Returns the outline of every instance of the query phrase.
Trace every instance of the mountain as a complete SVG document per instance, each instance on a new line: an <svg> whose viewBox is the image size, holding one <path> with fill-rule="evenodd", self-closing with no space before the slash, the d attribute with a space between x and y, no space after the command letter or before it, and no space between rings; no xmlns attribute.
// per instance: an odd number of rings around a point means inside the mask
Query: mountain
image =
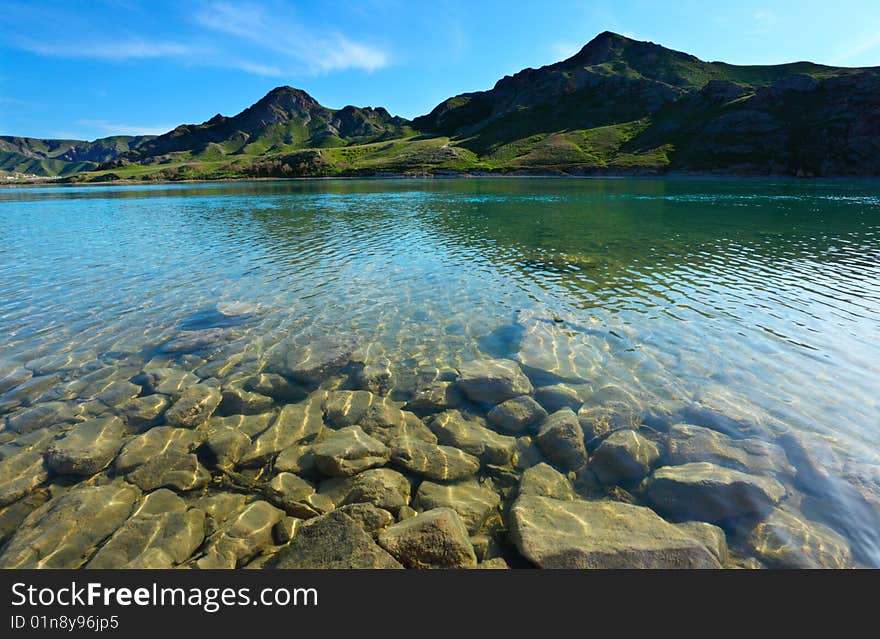
<svg viewBox="0 0 880 639"><path fill-rule="evenodd" d="M301 148L317 148L342 146L353 143L373 141L401 136L408 121L399 117L393 117L383 108L347 106L339 110L325 108L306 92L287 86L275 88L256 103L233 117L218 115L199 125L183 125L142 145L128 157L138 159L178 152L188 152L196 155L213 151L220 155L229 154L261 155Z"/></svg>
<svg viewBox="0 0 880 639"><path fill-rule="evenodd" d="M455 138L457 143L491 162L500 160L510 168L548 167L589 171L611 169L679 170L809 174L878 172L880 164L870 158L878 149L877 123L880 98L877 69L836 68L806 62L769 66L739 66L702 60L687 54L605 31L569 59L538 69L527 69L499 80L491 90L454 96L412 123L418 129ZM829 164L822 155L834 156Z"/></svg>
<svg viewBox="0 0 880 639"><path fill-rule="evenodd" d="M574 56L557 63L502 78L491 89L453 96L411 122L378 107L328 109L302 90L280 86L234 117L217 115L202 124L181 126L161 136L102 145L69 141L28 141L25 154L10 138L0 138L0 150L22 166L20 155L73 181L125 179L164 180L258 177L457 173L614 174L715 173L755 175L880 175L880 68L840 68L805 62L765 66L743 66L704 61L688 54L605 31L588 43Z"/></svg>
<svg viewBox="0 0 880 639"><path fill-rule="evenodd" d="M117 157L121 154L135 149L154 136L115 136L99 139L92 142L73 140L49 139L50 140L22 137L0 136L0 171L37 175L42 176L61 175L94 169L101 164Z"/></svg>

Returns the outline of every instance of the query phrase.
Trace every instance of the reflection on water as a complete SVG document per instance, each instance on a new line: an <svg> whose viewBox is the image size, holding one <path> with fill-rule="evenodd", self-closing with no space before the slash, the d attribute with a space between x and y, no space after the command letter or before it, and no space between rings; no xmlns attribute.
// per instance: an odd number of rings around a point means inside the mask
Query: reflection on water
<svg viewBox="0 0 880 639"><path fill-rule="evenodd" d="M470 360L488 357L517 360L538 388L568 383L588 410L627 403L636 416L633 427L653 430L662 450L671 424L685 422L780 445L798 471L789 492L790 508L847 536L859 563L880 564L873 509L880 514L880 341L880 186L873 183L828 182L483 179L438 181L310 181L158 186L20 189L0 191L0 411L7 416L1 459L21 434L7 425L29 408L52 402L94 406L94 379L135 384L138 398L150 397L143 372L168 368L227 389L260 372L284 350L338 337L354 344L364 372L384 371L383 381L361 384L398 402L410 402L426 377L455 380L455 369ZM51 470L35 487L59 481ZM65 428L92 414L79 410ZM470 407L479 418L490 407Z"/></svg>

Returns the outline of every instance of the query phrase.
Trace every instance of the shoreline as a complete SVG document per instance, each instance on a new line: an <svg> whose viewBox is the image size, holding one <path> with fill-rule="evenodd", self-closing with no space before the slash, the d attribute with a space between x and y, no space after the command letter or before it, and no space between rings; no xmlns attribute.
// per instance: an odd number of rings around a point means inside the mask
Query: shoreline
<svg viewBox="0 0 880 639"><path fill-rule="evenodd" d="M463 179L547 179L570 180L672 180L722 180L779 181L805 183L839 182L846 181L862 182L880 181L880 175L844 175L801 177L793 175L758 175L754 174L673 172L656 174L634 173L592 174L540 173L515 174L506 173L443 172L418 174L408 173L391 173L355 175L278 177L258 177L244 176L240 177L173 180L141 180L129 179L98 181L66 182L62 178L10 183L0 183L0 189L21 188L112 186L139 186L252 182L324 181L389 180L440 180Z"/></svg>

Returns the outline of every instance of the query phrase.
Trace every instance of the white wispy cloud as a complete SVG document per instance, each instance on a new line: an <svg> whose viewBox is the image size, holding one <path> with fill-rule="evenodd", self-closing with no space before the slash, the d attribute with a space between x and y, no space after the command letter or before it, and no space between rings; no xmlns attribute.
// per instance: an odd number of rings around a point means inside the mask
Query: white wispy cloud
<svg viewBox="0 0 880 639"><path fill-rule="evenodd" d="M48 41L38 41L26 38L17 38L13 43L20 49L48 57L86 58L113 60L143 59L152 58L179 58L207 54L209 49L173 42L151 41L137 38L103 41L99 43L73 43L54 40Z"/></svg>
<svg viewBox="0 0 880 639"><path fill-rule="evenodd" d="M113 62L144 60L171 60L192 67L210 67L234 69L250 74L270 77L316 75L350 69L374 71L390 64L389 52L383 48L335 30L316 28L296 19L288 5L275 2L255 4L210 0L191 4L181 3L175 28L167 35L157 38L144 31L145 27L137 23L134 10L128 12L128 22L108 36L106 26L85 21L74 12L59 8L38 7L26 12L25 7L0 1L0 10L9 20L5 23L0 20L0 37L5 45L46 57L92 59ZM17 31L11 27L17 22Z"/></svg>
<svg viewBox="0 0 880 639"><path fill-rule="evenodd" d="M766 33L772 30L774 26L778 23L778 19L777 15L774 11L764 8L766 9L760 9L753 14L753 18L756 30L761 33Z"/></svg>
<svg viewBox="0 0 880 639"><path fill-rule="evenodd" d="M843 64L869 52L880 46L880 32L866 36L850 45L843 51L831 60L831 64Z"/></svg>
<svg viewBox="0 0 880 639"><path fill-rule="evenodd" d="M271 14L259 5L222 2L212 2L195 13L194 19L196 23L207 29L243 40L260 50L273 54L279 60L273 65L265 65L266 69L278 69L279 65L285 66L284 71L316 74L348 69L357 69L372 71L387 66L391 58L385 50L370 44L353 40L339 32L307 29L281 11ZM264 65L251 64L255 72Z"/></svg>
<svg viewBox="0 0 880 639"><path fill-rule="evenodd" d="M105 120L82 119L77 122L78 125L100 132L102 136L121 135L160 135L173 129L175 126L163 125L138 125L117 123Z"/></svg>

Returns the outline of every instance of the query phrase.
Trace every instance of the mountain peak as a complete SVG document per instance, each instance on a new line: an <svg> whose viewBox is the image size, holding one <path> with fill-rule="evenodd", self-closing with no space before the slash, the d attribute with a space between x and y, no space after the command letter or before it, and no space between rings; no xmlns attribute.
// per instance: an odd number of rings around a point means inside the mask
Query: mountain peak
<svg viewBox="0 0 880 639"><path fill-rule="evenodd" d="M318 102L310 95L305 91L287 85L283 85L275 88L270 91L260 100L253 106L260 105L278 105L284 107L295 105L299 107L306 106L311 107L315 107L319 106Z"/></svg>

